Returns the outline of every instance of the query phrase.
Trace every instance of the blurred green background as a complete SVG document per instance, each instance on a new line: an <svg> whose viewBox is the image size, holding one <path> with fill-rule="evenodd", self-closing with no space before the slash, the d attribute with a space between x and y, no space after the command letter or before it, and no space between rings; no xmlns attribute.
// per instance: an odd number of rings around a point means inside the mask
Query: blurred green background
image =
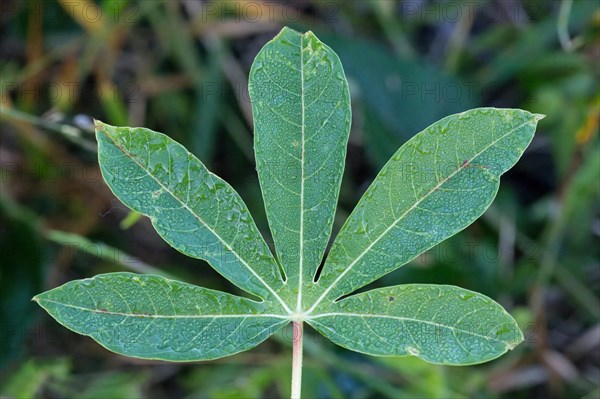
<svg viewBox="0 0 600 399"><path fill-rule="evenodd" d="M335 230L339 228L381 166L404 141L441 117L477 106L516 107L548 115L541 121L534 141L516 167L504 176L499 195L485 215L469 228L377 282L373 286L420 282L451 284L485 293L506 307L525 331L525 342L500 359L484 365L454 368L430 365L413 358L374 358L346 351L307 331L303 395L310 398L600 398L600 157L598 131L600 112L600 9L598 1L469 0L465 1L273 1L103 0L4 0L0 6L1 109L0 136L0 396L19 398L275 398L289 396L291 351L289 329L247 353L211 362L176 364L136 360L109 353L91 340L66 330L29 301L34 294L74 279L120 270L167 274L203 286L240 293L206 264L179 254L160 239L146 220L128 212L100 180L90 116L114 125L143 126L166 133L186 146L216 173L230 182L244 198L266 238L269 233L254 167L251 110L246 89L248 70L257 51L285 25L314 32L340 55L351 85L353 123Z"/></svg>

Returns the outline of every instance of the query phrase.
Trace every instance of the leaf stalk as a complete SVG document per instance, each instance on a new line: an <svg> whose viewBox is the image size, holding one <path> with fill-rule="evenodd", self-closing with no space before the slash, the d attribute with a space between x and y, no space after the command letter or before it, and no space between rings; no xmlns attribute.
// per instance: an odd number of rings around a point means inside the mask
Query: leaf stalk
<svg viewBox="0 0 600 399"><path fill-rule="evenodd" d="M293 345L292 368L292 374L291 397L293 399L301 399L302 364L303 362L303 321L293 321Z"/></svg>

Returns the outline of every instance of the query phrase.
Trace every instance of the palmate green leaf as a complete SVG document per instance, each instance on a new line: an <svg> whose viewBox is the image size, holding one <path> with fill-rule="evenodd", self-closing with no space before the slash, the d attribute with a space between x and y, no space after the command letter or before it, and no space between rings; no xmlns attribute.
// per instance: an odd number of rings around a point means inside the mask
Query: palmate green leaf
<svg viewBox="0 0 600 399"><path fill-rule="evenodd" d="M34 298L46 311L66 327L80 334L89 336L111 351L134 357L175 361L206 360L234 354L251 348L267 338L287 321L287 317L269 313L267 304L153 275L141 275L129 273L110 273L72 282L43 293Z"/></svg>
<svg viewBox="0 0 600 399"><path fill-rule="evenodd" d="M287 277L287 285L293 291L290 296L296 301L295 309L302 310L303 288L309 289L330 237L343 171L351 120L350 100L348 85L338 56L310 32L303 35L285 27L272 41L266 44L256 57L250 72L249 89L254 115L256 163L267 214L278 256Z"/></svg>
<svg viewBox="0 0 600 399"><path fill-rule="evenodd" d="M413 355L432 363L443 364L464 365L484 362L496 358L522 341L524 337L511 316L499 305L483 295L453 286L421 284L413 284L376 289L349 297L324 308L308 321L311 325L338 345L366 354L384 356L396 356Z"/></svg>
<svg viewBox="0 0 600 399"><path fill-rule="evenodd" d="M437 295L423 293L435 288L423 286L392 287L350 297L339 302L335 300L396 269L428 249L468 226L488 208L497 193L500 175L514 165L532 139L537 122L542 116L519 110L502 110L490 108L473 110L444 118L409 140L384 167L348 219L335 240L314 293L318 295L308 313L313 315L306 321L336 342L350 349L372 354L410 354L431 362L458 365L478 363L492 359L511 349L523 339L514 320L492 301L480 295L475 296L478 307L456 300L457 287L440 288ZM390 299L400 295L399 299L423 307L397 307L396 300L384 302L387 294ZM468 316L481 317L481 323L474 323ZM461 323L469 323L468 328L457 330ZM415 340L406 339L416 332ZM381 340L379 347L373 343Z"/></svg>
<svg viewBox="0 0 600 399"><path fill-rule="evenodd" d="M109 349L125 355L170 360L202 360L228 355L253 347L288 322L306 322L343 347L374 355L413 355L434 363L461 365L486 361L501 355L523 340L517 324L498 304L480 294L449 286L411 285L385 288L339 299L395 269L472 223L490 204L498 189L500 176L518 160L532 138L539 116L521 110L477 109L444 118L409 140L389 161L367 191L336 238L317 282L313 281L330 236L343 167L350 123L348 87L338 56L311 33L301 34L286 28L260 51L251 70L250 90L254 115L257 169L278 258L274 258L238 194L183 147L165 135L142 128L114 127L96 122L100 166L107 184L125 205L150 218L158 233L179 252L204 260L241 289L262 299L262 302L179 283L161 277L117 273L69 283L35 298L51 315L68 328L90 336Z"/></svg>

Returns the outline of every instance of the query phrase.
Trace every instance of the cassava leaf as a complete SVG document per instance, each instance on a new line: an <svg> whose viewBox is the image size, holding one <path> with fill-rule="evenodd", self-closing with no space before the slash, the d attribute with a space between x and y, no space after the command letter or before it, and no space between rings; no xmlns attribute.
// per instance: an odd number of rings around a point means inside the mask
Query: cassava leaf
<svg viewBox="0 0 600 399"><path fill-rule="evenodd" d="M335 303L331 302L316 315L309 318L308 323L337 344L352 350L372 355L389 356L413 355L432 363L459 365L480 363L496 358L521 342L524 337L510 315L499 305L483 295L453 286L418 284L413 284L376 289L352 296Z"/></svg>
<svg viewBox="0 0 600 399"><path fill-rule="evenodd" d="M275 297L284 306L276 291L281 288L282 282L277 265L243 201L230 185L207 170L205 166L182 146L164 134L141 128L115 127L96 121L99 162L104 179L115 194L128 207L149 217L160 236L176 249L189 256L206 260L220 273L239 287L262 298Z"/></svg>
<svg viewBox="0 0 600 399"><path fill-rule="evenodd" d="M100 166L106 182L123 204L149 217L159 234L179 252L207 261L220 273L242 289L263 299L259 302L158 277L118 273L68 283L35 298L56 320L77 332L91 336L107 348L126 355L167 360L202 360L223 356L251 348L290 321L308 323L335 342L350 349L374 355L414 355L431 362L456 365L477 363L496 358L523 340L515 321L496 303L482 295L451 286L411 285L383 288L337 300L397 268L470 224L488 208L498 189L500 176L516 163L531 140L540 116L522 110L477 109L446 117L409 140L384 167L337 236L316 284L313 280L329 239L339 190L351 118L348 87L339 58L310 32L302 34L286 28L262 49L252 67L249 87L254 114L257 169L278 257L275 261L239 195L179 144L163 134L140 128L123 128L96 122Z"/></svg>
<svg viewBox="0 0 600 399"><path fill-rule="evenodd" d="M133 357L179 361L215 359L249 349L263 341L287 322L287 317L268 313L268 305L221 292L199 287L153 275L141 275L129 273L110 273L83 280L77 280L43 293L34 298L46 311L66 327L78 333L89 336L111 351Z"/></svg>
<svg viewBox="0 0 600 399"><path fill-rule="evenodd" d="M497 193L500 176L516 163L533 137L537 122L542 116L520 110L481 108L446 117L430 126L403 145L384 167L364 195L344 225L333 244L314 292L321 292L309 311L314 310L323 299L334 300L359 288L403 265L418 255L468 226L488 208Z"/></svg>
<svg viewBox="0 0 600 399"><path fill-rule="evenodd" d="M331 233L343 170L351 119L348 85L338 56L310 32L303 34L284 28L273 40L264 46L255 59L250 74L249 89L254 115L256 163L267 214L278 256L287 277L287 284L293 291L289 297L296 302L295 309L302 310L303 288L309 289L322 258Z"/></svg>

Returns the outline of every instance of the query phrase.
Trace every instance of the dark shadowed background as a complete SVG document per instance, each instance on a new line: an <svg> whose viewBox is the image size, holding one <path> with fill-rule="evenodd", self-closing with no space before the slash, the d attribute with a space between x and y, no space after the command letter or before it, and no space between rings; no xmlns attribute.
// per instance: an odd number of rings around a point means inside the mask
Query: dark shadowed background
<svg viewBox="0 0 600 399"><path fill-rule="evenodd" d="M37 293L68 281L110 271L162 272L199 285L240 293L203 262L184 257L161 240L146 219L130 214L101 181L90 116L114 125L145 126L176 138L241 193L266 238L269 234L254 166L251 110L246 87L249 68L258 50L284 26L313 31L339 54L351 85L353 123L335 230L339 228L377 172L402 143L439 118L477 106L516 107L547 115L521 161L503 179L499 195L484 217L465 230L372 285L379 286L413 282L451 284L485 293L505 306L525 331L525 342L499 360L479 366L450 368L428 364L413 358L374 358L346 351L307 331L303 395L307 397L396 398L600 398L600 157L598 131L599 116L600 7L596 1L467 0L463 1L273 1L103 0L4 0L0 6L0 169L0 394L7 397L74 398L275 398L289 396L291 354L289 329L251 351L212 362L177 364L136 360L112 354L90 340L60 326L29 300Z"/></svg>

